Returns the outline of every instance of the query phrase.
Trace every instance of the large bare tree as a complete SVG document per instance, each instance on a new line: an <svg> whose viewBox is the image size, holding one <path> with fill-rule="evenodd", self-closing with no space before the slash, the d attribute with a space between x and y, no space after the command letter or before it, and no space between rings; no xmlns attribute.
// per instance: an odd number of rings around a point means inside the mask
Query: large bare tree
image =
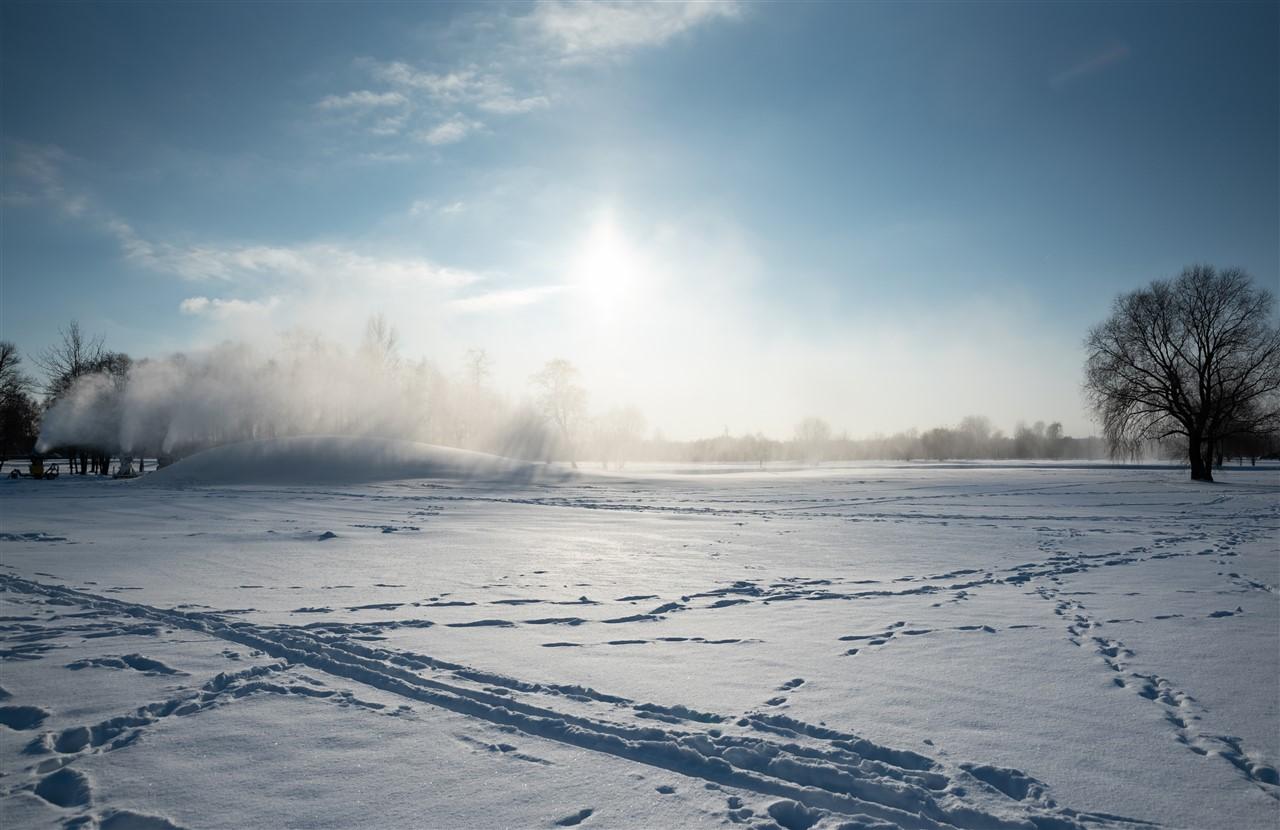
<svg viewBox="0 0 1280 830"><path fill-rule="evenodd" d="M1254 285L1247 272L1196 264L1185 269L1178 277L1117 297L1110 317L1090 331L1085 343L1087 353L1085 389L1114 454L1133 452L1146 440L1180 437L1187 443L1192 480L1211 481L1214 446L1232 436L1263 433L1277 428L1280 385L1280 330L1273 315L1274 295Z"/></svg>

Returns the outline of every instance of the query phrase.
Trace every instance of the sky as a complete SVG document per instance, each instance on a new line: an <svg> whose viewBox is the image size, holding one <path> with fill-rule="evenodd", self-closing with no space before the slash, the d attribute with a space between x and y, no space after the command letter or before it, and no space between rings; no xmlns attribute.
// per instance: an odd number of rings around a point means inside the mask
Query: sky
<svg viewBox="0 0 1280 830"><path fill-rule="evenodd" d="M811 413L856 437L947 424L980 412L1008 431L1019 421L1061 421L1070 435L1095 432L1081 393L1084 336L1117 296L1199 262L1246 268L1261 285L1280 287L1280 6L1274 3L431 3L5 3L0 6L0 153L0 336L37 355L71 319L136 358L199 350L229 339L262 343L299 328L354 345L369 315L381 313L400 331L403 353L457 372L468 348L488 350L497 387L518 398L540 364L560 356L578 365L593 410L635 403L668 438L762 431L782 438Z"/></svg>

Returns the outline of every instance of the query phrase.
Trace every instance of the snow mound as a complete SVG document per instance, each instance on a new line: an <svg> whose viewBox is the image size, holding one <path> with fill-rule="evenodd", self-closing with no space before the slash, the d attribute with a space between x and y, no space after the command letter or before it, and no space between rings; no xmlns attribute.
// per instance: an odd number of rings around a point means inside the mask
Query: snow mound
<svg viewBox="0 0 1280 830"><path fill-rule="evenodd" d="M146 476L142 481L160 486L215 485L342 484L410 479L480 480L516 483L561 478L566 475L543 464L520 461L482 453L413 442L379 438L324 435L313 435L243 442L202 451Z"/></svg>

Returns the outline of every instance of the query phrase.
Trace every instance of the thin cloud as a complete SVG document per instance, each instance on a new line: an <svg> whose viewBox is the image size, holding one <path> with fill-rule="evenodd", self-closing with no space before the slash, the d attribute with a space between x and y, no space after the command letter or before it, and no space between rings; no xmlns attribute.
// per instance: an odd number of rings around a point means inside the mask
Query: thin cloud
<svg viewBox="0 0 1280 830"><path fill-rule="evenodd" d="M217 320L224 320L234 317L255 316L266 316L281 303L280 297L270 297L263 300L250 300L211 298L203 296L195 296L184 299L179 305L179 311L184 315L201 317Z"/></svg>
<svg viewBox="0 0 1280 830"><path fill-rule="evenodd" d="M498 290L472 296L454 299L447 304L450 310L462 313L484 313L526 306L543 301L564 290L564 286L554 285L522 289Z"/></svg>
<svg viewBox="0 0 1280 830"><path fill-rule="evenodd" d="M374 77L403 91L397 94L417 93L438 104L472 106L485 111L503 114L525 113L548 106L551 101L544 95L522 95L507 81L492 72L480 72L472 67L441 73L420 70L404 62L379 63L367 62L371 66Z"/></svg>
<svg viewBox="0 0 1280 830"><path fill-rule="evenodd" d="M717 21L740 18L744 7L735 0L711 0L657 3L600 2L590 3L544 0L515 14L491 10L460 17L455 24L468 32L453 41L470 44L450 62L427 68L405 60L383 61L365 57L356 62L382 89L370 89L325 97L317 107L345 117L336 123L359 124L368 134L390 140L409 135L432 146L454 145L472 136L481 126L478 116L516 117L555 107L562 74L568 67L619 60L638 50L661 47L676 38ZM380 114L392 106L402 111L392 116Z"/></svg>
<svg viewBox="0 0 1280 830"><path fill-rule="evenodd" d="M557 0L542 0L529 16L528 23L563 61L576 62L614 58L624 51L658 46L700 25L717 20L739 17L742 6L731 0L720 2L631 3L627 2L561 2Z"/></svg>
<svg viewBox="0 0 1280 830"><path fill-rule="evenodd" d="M442 205L430 200L415 200L410 206L408 213L410 217L419 217L437 215L456 215L465 211L466 207L465 202L457 201Z"/></svg>
<svg viewBox="0 0 1280 830"><path fill-rule="evenodd" d="M421 140L434 146L457 143L482 127L483 123L459 115L455 116L419 134Z"/></svg>
<svg viewBox="0 0 1280 830"><path fill-rule="evenodd" d="M482 110L496 114L507 115L523 114L549 107L551 103L549 98L544 95L535 95L521 98L508 95L500 95L480 100L476 105Z"/></svg>
<svg viewBox="0 0 1280 830"><path fill-rule="evenodd" d="M376 92L368 90L360 90L341 95L330 95L318 102L316 106L321 109L331 110L360 109L403 106L408 103L408 99L401 93L393 91L381 92Z"/></svg>
<svg viewBox="0 0 1280 830"><path fill-rule="evenodd" d="M1133 52L1127 43L1116 41L1102 49L1097 50L1051 78L1050 85L1057 90L1075 82L1102 72L1127 60Z"/></svg>
<svg viewBox="0 0 1280 830"><path fill-rule="evenodd" d="M73 160L71 155L56 145L46 145L23 142L10 142L6 150L6 172L3 191L5 203L16 207L41 203L49 204L68 216L81 217L91 207L88 196L67 186L61 169Z"/></svg>
<svg viewBox="0 0 1280 830"><path fill-rule="evenodd" d="M330 243L318 243L299 246L272 246L266 245L230 246L206 245L185 246L143 239L132 226L120 219L112 219L106 223L107 230L115 236L126 259L149 270L191 281L219 281L231 283L260 283L265 277L311 285L326 283L344 283L368 286L420 286L438 288L460 288L478 281L480 276L467 270L448 267L420 258L391 257L362 252Z"/></svg>

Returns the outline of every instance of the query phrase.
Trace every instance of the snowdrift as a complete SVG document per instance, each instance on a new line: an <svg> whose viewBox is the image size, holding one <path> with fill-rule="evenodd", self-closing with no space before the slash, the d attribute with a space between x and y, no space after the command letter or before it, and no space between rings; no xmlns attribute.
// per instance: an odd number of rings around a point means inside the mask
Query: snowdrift
<svg viewBox="0 0 1280 830"><path fill-rule="evenodd" d="M564 479L568 474L538 463L524 462L487 454L420 443L381 438L317 435L243 442L205 450L143 477L143 483L165 486L206 485L342 484L411 479L473 480L516 483Z"/></svg>

